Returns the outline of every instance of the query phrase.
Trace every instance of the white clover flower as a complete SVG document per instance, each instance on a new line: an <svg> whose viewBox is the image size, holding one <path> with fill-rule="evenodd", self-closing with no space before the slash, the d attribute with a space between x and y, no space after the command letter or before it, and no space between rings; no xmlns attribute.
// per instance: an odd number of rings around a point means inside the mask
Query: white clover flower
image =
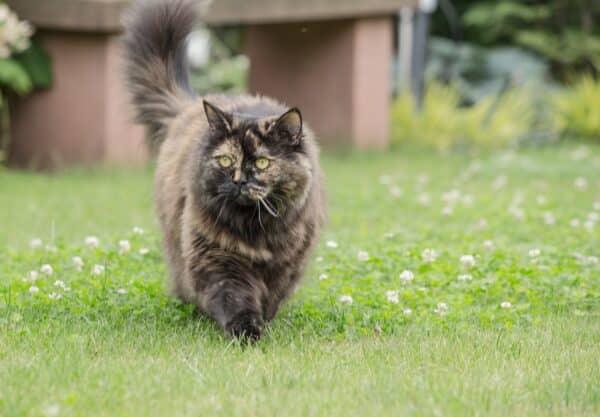
<svg viewBox="0 0 600 417"><path fill-rule="evenodd" d="M339 299L339 300L342 304L346 304L351 305L353 302L353 298L349 295L342 295Z"/></svg>
<svg viewBox="0 0 600 417"><path fill-rule="evenodd" d="M143 256L147 255L150 251L148 248L142 248L140 249L139 249L138 253Z"/></svg>
<svg viewBox="0 0 600 417"><path fill-rule="evenodd" d="M460 281L468 281L472 280L472 275L468 274L461 274L456 278Z"/></svg>
<svg viewBox="0 0 600 417"><path fill-rule="evenodd" d="M585 221L583 226L586 230L592 232L595 227L595 222L591 221L587 220L589 221Z"/></svg>
<svg viewBox="0 0 600 417"><path fill-rule="evenodd" d="M393 238L395 235L395 233L391 232L386 232L383 236L385 237L383 238L389 239Z"/></svg>
<svg viewBox="0 0 600 417"><path fill-rule="evenodd" d="M511 302L507 301L503 301L500 305L500 307L504 309L508 309L512 307L512 306Z"/></svg>
<svg viewBox="0 0 600 417"><path fill-rule="evenodd" d="M470 255L463 255L459 258L461 263L465 268L469 269L473 268L476 264L476 261L474 256Z"/></svg>
<svg viewBox="0 0 600 417"><path fill-rule="evenodd" d="M408 270L404 270L399 276L400 279L405 283L409 283L414 280L414 275L412 271Z"/></svg>
<svg viewBox="0 0 600 417"><path fill-rule="evenodd" d="M105 270L105 268L103 265L99 265L97 264L93 266L91 274L97 276L103 274Z"/></svg>
<svg viewBox="0 0 600 417"><path fill-rule="evenodd" d="M412 314L412 310L410 308L406 308L403 310L403 314L406 315L410 315Z"/></svg>
<svg viewBox="0 0 600 417"><path fill-rule="evenodd" d="M324 260L323 256L319 256L314 260L319 263L320 263L324 261ZM141 251L140 249L140 254L142 254Z"/></svg>
<svg viewBox="0 0 600 417"><path fill-rule="evenodd" d="M514 206L510 206L508 210L511 215L516 219L519 220L523 220L525 217L525 212L522 208Z"/></svg>
<svg viewBox="0 0 600 417"><path fill-rule="evenodd" d="M504 175L500 175L502 176L499 176L494 180L492 184L492 188L495 190L498 190L506 186L506 185L508 181L507 177Z"/></svg>
<svg viewBox="0 0 600 417"><path fill-rule="evenodd" d="M545 205L547 203L547 199L546 196L542 195L538 195L536 198L536 201L538 205Z"/></svg>
<svg viewBox="0 0 600 417"><path fill-rule="evenodd" d="M589 212L587 216L587 220L593 222L597 222L600 218L600 214L596 212Z"/></svg>
<svg viewBox="0 0 600 417"><path fill-rule="evenodd" d="M570 226L573 228L577 228L580 227L580 223L579 219L572 219L570 222Z"/></svg>
<svg viewBox="0 0 600 417"><path fill-rule="evenodd" d="M588 184L587 180L583 177L579 177L575 179L574 185L576 189L580 190L584 190L587 188Z"/></svg>
<svg viewBox="0 0 600 417"><path fill-rule="evenodd" d="M389 302L392 303L396 304L399 303L399 292L395 290L391 290L386 292L386 297Z"/></svg>
<svg viewBox="0 0 600 417"><path fill-rule="evenodd" d="M369 260L369 256L368 252L360 250L357 254L357 259L362 262L368 261Z"/></svg>
<svg viewBox="0 0 600 417"><path fill-rule="evenodd" d="M429 194L425 193L421 193L418 197L418 201L420 205L425 206L429 206L431 203L431 198Z"/></svg>
<svg viewBox="0 0 600 417"><path fill-rule="evenodd" d="M93 249L94 249L98 248L99 244L99 240L97 237L93 236L89 236L85 238L85 244L89 247Z"/></svg>
<svg viewBox="0 0 600 417"><path fill-rule="evenodd" d="M324 280L328 279L328 275L324 273L322 274L320 274L318 279L322 281L323 280Z"/></svg>
<svg viewBox="0 0 600 417"><path fill-rule="evenodd" d="M54 286L59 287L64 289L66 286L64 282L65 281L60 280L56 280L54 283Z"/></svg>
<svg viewBox="0 0 600 417"><path fill-rule="evenodd" d="M45 248L46 251L51 252L57 252L57 250L56 246L50 245L46 245Z"/></svg>
<svg viewBox="0 0 600 417"><path fill-rule="evenodd" d="M437 252L433 249L429 248L425 248L421 254L423 262L428 263L434 263L438 256Z"/></svg>
<svg viewBox="0 0 600 417"><path fill-rule="evenodd" d="M133 233L139 235L145 234L144 233L144 229L140 228L142 227L134 227L133 229Z"/></svg>
<svg viewBox="0 0 600 417"><path fill-rule="evenodd" d="M58 300L62 298L62 295L59 293L53 292L48 295L48 298L52 300Z"/></svg>
<svg viewBox="0 0 600 417"><path fill-rule="evenodd" d="M130 251L131 249L131 245L129 241L127 240L120 240L119 243L119 252L120 254L124 254Z"/></svg>
<svg viewBox="0 0 600 417"><path fill-rule="evenodd" d="M396 186L391 186L389 189L390 196L395 199L402 197L403 193L402 189Z"/></svg>
<svg viewBox="0 0 600 417"><path fill-rule="evenodd" d="M593 206L594 210L599 211L600 211L600 201L595 201L597 202L594 202Z"/></svg>
<svg viewBox="0 0 600 417"><path fill-rule="evenodd" d="M529 251L528 253L530 257L535 258L541 255L541 250L537 248L535 248L530 250Z"/></svg>
<svg viewBox="0 0 600 417"><path fill-rule="evenodd" d="M44 417L58 417L60 413L60 409L59 405L53 404L49 405L48 405L43 408L43 413Z"/></svg>
<svg viewBox="0 0 600 417"><path fill-rule="evenodd" d="M595 256L588 256L586 259L586 263L591 264L598 264L599 262L599 258Z"/></svg>
<svg viewBox="0 0 600 417"><path fill-rule="evenodd" d="M55 272L54 271L51 265L47 264L45 264L40 268L40 272L46 275L51 275Z"/></svg>
<svg viewBox="0 0 600 417"><path fill-rule="evenodd" d="M490 240L486 240L483 242L483 246L486 250L490 250L494 248L494 242Z"/></svg>
<svg viewBox="0 0 600 417"><path fill-rule="evenodd" d="M461 197L461 193L460 190L456 189L452 189L452 190L442 193L441 199L448 205L452 205L458 202Z"/></svg>
<svg viewBox="0 0 600 417"><path fill-rule="evenodd" d="M326 246L330 248L336 248L338 247L338 243L334 241L330 240L326 242Z"/></svg>
<svg viewBox="0 0 600 417"><path fill-rule="evenodd" d="M546 225L553 225L557 222L556 221L555 217L552 212L546 212L544 213L543 214L543 220Z"/></svg>
<svg viewBox="0 0 600 417"><path fill-rule="evenodd" d="M81 257L77 256L72 258L73 265L74 265L76 270L80 272L81 272L84 265L84 263Z"/></svg>
<svg viewBox="0 0 600 417"><path fill-rule="evenodd" d="M445 206L444 208L443 206L442 212L441 210L442 215L447 216L451 216L454 212L454 210L452 206Z"/></svg>
<svg viewBox="0 0 600 417"><path fill-rule="evenodd" d="M30 240L29 245L31 249L39 249L43 244L42 240L39 238L34 238Z"/></svg>
<svg viewBox="0 0 600 417"><path fill-rule="evenodd" d="M29 274L29 279L31 282L35 282L39 277L39 273L36 271L30 271Z"/></svg>
<svg viewBox="0 0 600 417"><path fill-rule="evenodd" d="M123 295L127 294L127 290L123 288L119 288L117 291L118 294Z"/></svg>
<svg viewBox="0 0 600 417"><path fill-rule="evenodd" d="M442 302L440 303L438 303L436 309L434 309L434 311L435 313L440 315L441 316L445 316L448 312L448 306L446 303Z"/></svg>
<svg viewBox="0 0 600 417"><path fill-rule="evenodd" d="M34 295L38 293L39 292L39 288L36 286L30 286L29 290L28 290L30 294Z"/></svg>

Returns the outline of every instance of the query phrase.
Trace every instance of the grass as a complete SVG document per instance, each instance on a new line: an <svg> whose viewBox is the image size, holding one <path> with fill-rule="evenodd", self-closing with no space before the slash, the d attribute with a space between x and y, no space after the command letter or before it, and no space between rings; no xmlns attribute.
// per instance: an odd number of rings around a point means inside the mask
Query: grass
<svg viewBox="0 0 600 417"><path fill-rule="evenodd" d="M408 150L402 153L325 156L332 217L302 288L276 319L265 338L256 346L243 348L223 337L213 324L166 295L159 237L151 209L151 170L71 172L48 176L0 171L0 416L220 416L345 415L460 416L471 415L592 416L600 413L600 332L598 303L600 292L600 219L600 149L561 148L517 153L506 152L469 158L463 155L438 156ZM54 272L31 282L28 273L50 264ZM93 234L101 240L98 248L85 247L84 238ZM428 248L436 250L437 260L427 264L421 254ZM29 248L29 240L38 237L50 248ZM133 250L121 255L118 241L128 239ZM71 258L81 256L84 270L78 273ZM410 270L415 279L404 283L399 274ZM476 264L469 268L460 258L471 254ZM98 276L90 273L95 264L105 267ZM351 296L352 304L341 303L340 296ZM132 233L133 226L143 227L145 234ZM54 285L60 279L70 291Z"/></svg>

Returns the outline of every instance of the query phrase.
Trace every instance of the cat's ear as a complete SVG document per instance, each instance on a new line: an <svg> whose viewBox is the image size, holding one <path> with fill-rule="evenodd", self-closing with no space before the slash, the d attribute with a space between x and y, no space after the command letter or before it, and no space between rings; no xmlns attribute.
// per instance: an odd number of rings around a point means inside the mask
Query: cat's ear
<svg viewBox="0 0 600 417"><path fill-rule="evenodd" d="M205 100L204 99L203 104L207 120L211 128L215 130L229 132L231 131L232 123L232 116L226 113L214 105Z"/></svg>
<svg viewBox="0 0 600 417"><path fill-rule="evenodd" d="M293 107L277 119L272 127L280 138L285 140L292 144L299 144L302 138L303 126L303 122L302 115L299 109Z"/></svg>

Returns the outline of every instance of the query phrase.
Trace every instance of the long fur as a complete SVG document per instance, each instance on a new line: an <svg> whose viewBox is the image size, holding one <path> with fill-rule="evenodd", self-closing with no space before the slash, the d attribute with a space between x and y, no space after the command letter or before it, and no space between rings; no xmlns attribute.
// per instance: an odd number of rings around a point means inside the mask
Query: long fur
<svg viewBox="0 0 600 417"><path fill-rule="evenodd" d="M125 62L125 75L132 97L138 122L146 126L150 143L154 149L164 140L167 128L171 122L182 110L185 104L193 95L187 71L186 42L198 19L196 6L192 0L147 0L138 2L124 18L125 32L124 40Z"/></svg>

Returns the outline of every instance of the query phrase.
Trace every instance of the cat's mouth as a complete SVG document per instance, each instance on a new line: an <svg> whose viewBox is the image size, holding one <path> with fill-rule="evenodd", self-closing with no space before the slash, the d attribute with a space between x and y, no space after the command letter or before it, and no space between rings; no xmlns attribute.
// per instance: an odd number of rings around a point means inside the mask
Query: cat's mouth
<svg viewBox="0 0 600 417"><path fill-rule="evenodd" d="M236 203L243 205L254 205L258 202L266 198L268 194L268 188L259 186L252 184L248 184L240 187L239 193L236 199Z"/></svg>

